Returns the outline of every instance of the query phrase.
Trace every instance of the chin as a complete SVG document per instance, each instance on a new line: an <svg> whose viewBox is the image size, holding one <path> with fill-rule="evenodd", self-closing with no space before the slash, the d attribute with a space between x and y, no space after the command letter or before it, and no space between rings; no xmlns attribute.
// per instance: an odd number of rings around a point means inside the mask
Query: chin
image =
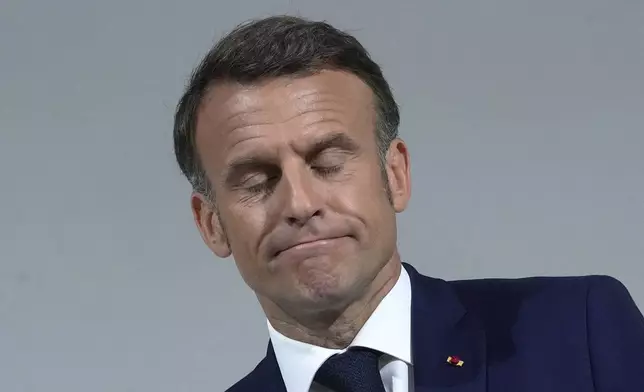
<svg viewBox="0 0 644 392"><path fill-rule="evenodd" d="M342 268L323 268L310 267L300 273L299 280L301 294L308 307L323 310L329 310L337 307L341 307L348 303L352 302L358 290L356 277L350 275L350 271L347 271Z"/></svg>

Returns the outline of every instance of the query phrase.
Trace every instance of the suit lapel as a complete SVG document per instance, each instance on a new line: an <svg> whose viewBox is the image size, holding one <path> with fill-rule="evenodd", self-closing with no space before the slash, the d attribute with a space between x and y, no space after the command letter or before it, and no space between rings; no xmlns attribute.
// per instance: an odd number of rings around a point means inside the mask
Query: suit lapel
<svg viewBox="0 0 644 392"><path fill-rule="evenodd" d="M464 308L450 285L445 281L420 275L411 265L403 264L410 276L412 291L412 352L415 392L486 392L486 352L484 331L476 318ZM464 363L461 367L448 364L446 359L450 356L458 356Z"/></svg>
<svg viewBox="0 0 644 392"><path fill-rule="evenodd" d="M251 391L282 392L287 392L275 355L273 347L271 342L269 342L265 358L260 362L256 368L251 374L250 387L243 390Z"/></svg>

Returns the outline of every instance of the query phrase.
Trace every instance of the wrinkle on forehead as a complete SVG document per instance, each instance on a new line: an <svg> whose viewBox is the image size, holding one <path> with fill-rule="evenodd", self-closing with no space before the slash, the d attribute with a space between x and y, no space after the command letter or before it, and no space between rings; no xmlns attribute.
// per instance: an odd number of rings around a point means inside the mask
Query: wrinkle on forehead
<svg viewBox="0 0 644 392"><path fill-rule="evenodd" d="M374 124L375 115L372 90L357 77L349 73L337 71L323 71L314 75L299 77L285 77L251 85L243 85L232 82L219 85L208 92L200 109L197 127L201 135L197 135L198 145L210 151L204 155L217 155L224 161L228 151L243 141L259 138L267 135L264 126L284 126L291 121L301 121L300 126L303 134L320 122L336 122L343 128L359 126L363 120Z"/></svg>
<svg viewBox="0 0 644 392"><path fill-rule="evenodd" d="M241 93L248 99L240 100L231 105L229 116L221 121L228 133L237 129L250 126L271 124L275 125L288 123L298 117L311 118L310 123L323 120L324 118L331 117L337 118L347 116L347 108L350 103L337 94L326 92L311 88L312 89L288 91L284 95L284 91L274 90L262 97L262 92L253 92L249 94Z"/></svg>
<svg viewBox="0 0 644 392"><path fill-rule="evenodd" d="M225 133L246 124L268 122L275 123L287 121L292 118L309 110L334 110L340 112L345 112L351 107L355 108L365 103L365 94L369 97L368 104L373 107L373 95L370 88L354 75L345 72L335 71L323 71L314 75L301 77L282 77L257 84L247 85L232 82L217 86L208 93L201 110L205 117L209 118L211 124Z"/></svg>

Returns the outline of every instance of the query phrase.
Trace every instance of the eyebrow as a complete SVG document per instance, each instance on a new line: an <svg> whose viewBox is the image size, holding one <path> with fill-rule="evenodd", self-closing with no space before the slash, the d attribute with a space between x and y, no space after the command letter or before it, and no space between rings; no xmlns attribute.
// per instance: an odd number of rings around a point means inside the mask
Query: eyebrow
<svg viewBox="0 0 644 392"><path fill-rule="evenodd" d="M315 141L310 145L306 147L303 155L306 161L309 162L322 152L328 149L336 148L351 153L359 151L359 144L352 138L346 134L341 132L336 132L327 135ZM254 156L239 157L231 161L227 166L224 173L224 182L226 186L231 188L235 187L238 177L245 172L267 167L272 164L272 159L261 153Z"/></svg>

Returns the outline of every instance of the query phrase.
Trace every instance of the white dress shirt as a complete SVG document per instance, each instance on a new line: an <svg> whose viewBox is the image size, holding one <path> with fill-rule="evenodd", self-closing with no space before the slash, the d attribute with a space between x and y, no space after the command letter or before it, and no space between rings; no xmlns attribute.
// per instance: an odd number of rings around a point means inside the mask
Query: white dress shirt
<svg viewBox="0 0 644 392"><path fill-rule="evenodd" d="M411 357L411 287L409 277L405 269L401 267L401 273L395 285L376 308L350 345L370 348L384 353L380 360L380 372L386 392L413 392L413 377ZM291 339L280 333L268 322L269 334L283 379L288 392L334 392L312 381L318 369L330 356L347 350L332 349L316 346Z"/></svg>

